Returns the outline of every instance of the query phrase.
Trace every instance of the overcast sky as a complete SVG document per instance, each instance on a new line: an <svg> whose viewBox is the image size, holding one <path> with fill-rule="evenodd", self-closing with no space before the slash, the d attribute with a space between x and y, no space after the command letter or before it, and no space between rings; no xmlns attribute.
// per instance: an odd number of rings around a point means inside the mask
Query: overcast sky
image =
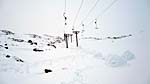
<svg viewBox="0 0 150 84"><path fill-rule="evenodd" d="M149 36L150 32L150 0L117 0L115 4L104 13L102 12L114 1L112 0L100 0L99 2L93 10L89 15L87 19L82 22L85 24L85 29L89 32L85 32L86 35L97 35L98 37L105 36L116 36L132 34L134 38L130 39L133 42L123 45L122 49L126 49L133 50L133 54L135 52L141 56L145 56L145 58L140 60L142 60L142 64L138 67L143 66L140 69L142 75L144 71L147 74L150 70L150 63L149 59L150 53L149 54L150 46L149 44L150 42ZM6 29L10 30L14 32L23 33L35 33L55 35L63 35L64 31L64 19L63 14L65 6L65 0L0 0L0 29ZM71 30L74 19L80 5L81 1L82 0L66 0L66 14L68 18L68 24L67 28ZM84 0L83 5L76 21L75 25L74 25L76 29L80 29L83 27L78 26L86 15L87 15L89 11L95 3L98 0ZM102 15L97 19L98 23L97 25L100 29L95 31L95 27L94 23L87 25L90 22L97 16L99 15L100 14ZM99 46L95 44L91 46L97 46L97 50L101 50ZM110 49L113 50L120 50L118 49ZM97 31L99 32L94 32ZM138 69L137 72L138 74Z"/></svg>
<svg viewBox="0 0 150 84"><path fill-rule="evenodd" d="M45 33L58 34L62 34L64 30L64 21L63 14L65 6L65 0L0 0L0 29L8 29L15 32L30 33ZM126 32L131 31L148 29L148 15L149 5L148 0L118 0L116 3L97 19L98 21L98 25L102 30L108 34L112 32L112 34L119 32ZM71 29L73 25L74 18L77 12L81 2L81 0L66 0L66 11L68 19L68 28ZM100 0L99 2L93 10L89 15L87 19L84 21L85 25L87 24L103 11L103 10L109 6L113 0ZM84 0L84 2L80 12L75 23L75 24L76 29L83 19L87 14L94 4L95 4L96 0ZM94 24L90 24L85 28L91 28L95 26Z"/></svg>

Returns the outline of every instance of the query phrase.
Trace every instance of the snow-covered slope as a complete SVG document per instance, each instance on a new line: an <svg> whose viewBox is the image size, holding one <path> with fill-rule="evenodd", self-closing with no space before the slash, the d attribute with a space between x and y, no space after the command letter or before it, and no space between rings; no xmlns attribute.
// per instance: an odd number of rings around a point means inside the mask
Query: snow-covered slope
<svg viewBox="0 0 150 84"><path fill-rule="evenodd" d="M80 38L79 42L80 46L76 49L74 42L72 43L69 42L69 47L67 50L65 47L65 42L61 37L57 36L53 36L45 34L44 35L28 34L17 34L13 32L6 30L1 30L0 33L0 84L57 84L148 84L148 72L144 72L146 68L146 63L141 63L144 58L141 53L136 51L135 46L137 46L132 43L140 37L129 37L133 35L114 36L98 39L98 37L84 37ZM128 45L133 44L133 46Z"/></svg>

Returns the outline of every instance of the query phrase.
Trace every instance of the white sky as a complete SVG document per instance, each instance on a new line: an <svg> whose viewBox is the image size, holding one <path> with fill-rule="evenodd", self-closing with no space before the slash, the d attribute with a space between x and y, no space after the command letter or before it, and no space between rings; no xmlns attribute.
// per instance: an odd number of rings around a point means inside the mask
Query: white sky
<svg viewBox="0 0 150 84"><path fill-rule="evenodd" d="M63 33L64 29L64 20L63 16L64 6L65 0L0 0L0 29L7 29L11 30L15 32L28 33L45 33L56 34L60 35ZM137 30L141 30L148 29L148 14L149 6L148 1L150 0L118 0L113 6L100 17L98 19L98 25L105 33L106 34L117 34L118 32L122 33L131 32ZM72 24L75 16L80 5L81 0L66 0L67 2L67 8L68 24L69 24L68 28L72 29ZM87 24L92 20L108 6L113 0L100 0L96 7L95 8L90 14L88 18L83 22ZM96 1L97 0L84 0L84 2L78 17L76 21L75 28L87 14ZM89 29L95 28L93 24L90 25L85 28L91 28Z"/></svg>

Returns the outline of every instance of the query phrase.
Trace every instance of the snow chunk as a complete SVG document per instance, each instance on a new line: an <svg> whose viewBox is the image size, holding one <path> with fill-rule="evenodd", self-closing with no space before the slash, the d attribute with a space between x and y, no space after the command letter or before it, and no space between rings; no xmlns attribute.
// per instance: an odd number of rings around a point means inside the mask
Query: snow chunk
<svg viewBox="0 0 150 84"><path fill-rule="evenodd" d="M134 54L130 51L125 51L122 56L122 58L128 61L133 60L135 58Z"/></svg>
<svg viewBox="0 0 150 84"><path fill-rule="evenodd" d="M127 62L123 57L116 55L109 55L107 59L106 57L106 61L105 59L107 65L111 66L112 67L119 67L124 65L128 63Z"/></svg>
<svg viewBox="0 0 150 84"><path fill-rule="evenodd" d="M106 64L112 67L120 67L128 63L128 61L133 60L135 57L133 53L129 51L125 51L121 56L115 55L109 55L106 59L105 57Z"/></svg>

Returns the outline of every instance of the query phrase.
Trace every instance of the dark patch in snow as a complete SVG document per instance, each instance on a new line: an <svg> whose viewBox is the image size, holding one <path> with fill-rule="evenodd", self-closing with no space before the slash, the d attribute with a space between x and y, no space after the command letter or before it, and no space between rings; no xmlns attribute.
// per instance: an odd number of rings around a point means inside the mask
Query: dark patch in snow
<svg viewBox="0 0 150 84"><path fill-rule="evenodd" d="M1 45L1 47L4 47L5 49L9 49L8 48L7 44L4 44L4 46Z"/></svg>
<svg viewBox="0 0 150 84"><path fill-rule="evenodd" d="M116 37L106 37L109 39L121 39L126 37L133 36L130 34L128 35L124 35Z"/></svg>
<svg viewBox="0 0 150 84"><path fill-rule="evenodd" d="M13 35L16 34L12 32L7 30L0 30L2 32L6 35Z"/></svg>
<svg viewBox="0 0 150 84"><path fill-rule="evenodd" d="M37 42L33 42L33 44L37 45Z"/></svg>
<svg viewBox="0 0 150 84"><path fill-rule="evenodd" d="M32 43L32 40L28 40L28 43Z"/></svg>
<svg viewBox="0 0 150 84"><path fill-rule="evenodd" d="M131 34L127 35L124 35L116 37L108 37L104 38L92 37L85 37L80 39L88 39L99 40L112 39L116 39L114 40L119 39L120 39L132 36Z"/></svg>
<svg viewBox="0 0 150 84"><path fill-rule="evenodd" d="M13 58L18 62L25 62L23 60L19 58L14 56Z"/></svg>
<svg viewBox="0 0 150 84"><path fill-rule="evenodd" d="M0 45L0 48L4 46L2 45Z"/></svg>
<svg viewBox="0 0 150 84"><path fill-rule="evenodd" d="M51 46L55 48L57 47L55 45L47 44L47 46Z"/></svg>
<svg viewBox="0 0 150 84"><path fill-rule="evenodd" d="M47 44L47 46L50 46L52 44Z"/></svg>
<svg viewBox="0 0 150 84"><path fill-rule="evenodd" d="M81 39L91 39L98 40L102 40L102 38L92 37L85 37Z"/></svg>
<svg viewBox="0 0 150 84"><path fill-rule="evenodd" d="M48 40L53 39L54 39L53 43L51 40L51 44L60 43L65 40L61 37L59 36L53 36L45 34L42 36L45 36Z"/></svg>
<svg viewBox="0 0 150 84"><path fill-rule="evenodd" d="M55 37L50 35L45 34L42 35L50 38L51 38Z"/></svg>
<svg viewBox="0 0 150 84"><path fill-rule="evenodd" d="M32 40L28 40L28 43L30 43L30 45L37 45L37 42L33 42Z"/></svg>
<svg viewBox="0 0 150 84"><path fill-rule="evenodd" d="M6 58L10 58L11 56L10 55L6 55Z"/></svg>
<svg viewBox="0 0 150 84"><path fill-rule="evenodd" d="M11 37L7 38L17 42L26 42L22 39L10 38Z"/></svg>
<svg viewBox="0 0 150 84"><path fill-rule="evenodd" d="M50 69L45 69L45 71L44 69L45 73L48 73L53 71Z"/></svg>
<svg viewBox="0 0 150 84"><path fill-rule="evenodd" d="M8 47L3 47L6 49L8 49Z"/></svg>
<svg viewBox="0 0 150 84"><path fill-rule="evenodd" d="M43 52L45 50L39 50L41 49L34 48L33 51L38 52Z"/></svg>
<svg viewBox="0 0 150 84"><path fill-rule="evenodd" d="M28 35L32 38L37 38L41 39L42 37L38 35L34 34L26 34Z"/></svg>
<svg viewBox="0 0 150 84"><path fill-rule="evenodd" d="M7 46L7 44L3 44L6 46Z"/></svg>
<svg viewBox="0 0 150 84"><path fill-rule="evenodd" d="M50 45L53 46L55 48L57 47L54 45Z"/></svg>
<svg viewBox="0 0 150 84"><path fill-rule="evenodd" d="M61 43L63 40L64 42L64 39L58 36L55 38L57 40L54 42Z"/></svg>

